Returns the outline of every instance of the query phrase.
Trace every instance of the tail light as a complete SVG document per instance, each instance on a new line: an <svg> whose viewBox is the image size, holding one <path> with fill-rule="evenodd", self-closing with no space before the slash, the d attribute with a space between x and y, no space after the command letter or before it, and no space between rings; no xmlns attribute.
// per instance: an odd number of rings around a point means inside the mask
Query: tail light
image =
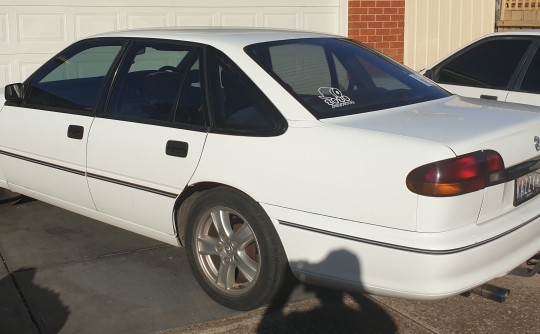
<svg viewBox="0 0 540 334"><path fill-rule="evenodd" d="M410 172L406 179L406 184L409 190L420 195L435 197L443 197L460 195L480 190L488 186L498 184L504 182L505 178L505 171L504 162L499 153L491 150L484 150L424 165L417 168Z"/></svg>

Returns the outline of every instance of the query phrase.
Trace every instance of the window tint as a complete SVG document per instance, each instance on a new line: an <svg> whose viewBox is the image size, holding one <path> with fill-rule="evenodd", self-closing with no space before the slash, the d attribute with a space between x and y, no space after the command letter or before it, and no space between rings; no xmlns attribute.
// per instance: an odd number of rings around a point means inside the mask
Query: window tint
<svg viewBox="0 0 540 334"><path fill-rule="evenodd" d="M176 44L148 43L138 42L132 47L120 71L118 79L114 83L113 93L107 108L107 112L118 117L142 121L148 120L161 121L168 121L196 125L205 125L205 113L203 93L199 68L199 51L195 48Z"/></svg>
<svg viewBox="0 0 540 334"><path fill-rule="evenodd" d="M483 42L472 47L443 65L438 71L435 80L441 83L497 89L506 89L515 70L528 48L531 42L527 40L513 39L500 39Z"/></svg>
<svg viewBox="0 0 540 334"><path fill-rule="evenodd" d="M68 109L78 111L89 111L94 109L96 104L98 95L106 75L122 47L119 42L101 42L93 41L78 44L77 46L68 49L49 62L33 76L25 103L31 106L42 107L48 109Z"/></svg>
<svg viewBox="0 0 540 334"><path fill-rule="evenodd" d="M538 50L529 67L521 85L521 90L532 92L540 92L540 50Z"/></svg>
<svg viewBox="0 0 540 334"><path fill-rule="evenodd" d="M213 82L212 87L214 106L214 119L216 127L222 129L252 132L277 131L280 127L280 123L277 119L282 118L271 104L266 98L244 74L228 59L220 53L211 66Z"/></svg>
<svg viewBox="0 0 540 334"><path fill-rule="evenodd" d="M445 92L427 80L379 54L358 44L346 40L331 38L303 39L258 44L246 47L246 52L301 102L311 112L318 118L334 117L400 106L448 96Z"/></svg>

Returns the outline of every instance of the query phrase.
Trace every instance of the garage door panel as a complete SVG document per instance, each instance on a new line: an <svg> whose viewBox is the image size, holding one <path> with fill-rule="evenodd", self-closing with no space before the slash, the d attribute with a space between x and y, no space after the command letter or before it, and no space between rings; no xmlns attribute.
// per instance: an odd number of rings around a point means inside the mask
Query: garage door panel
<svg viewBox="0 0 540 334"><path fill-rule="evenodd" d="M20 82L24 80L45 61L69 44L87 36L113 30L167 26L248 26L299 29L346 35L347 5L347 0L277 0L271 1L229 0L225 6L223 0L154 0L149 8L147 0L98 0L76 3L69 0L19 0L8 5L0 5L0 88L9 83Z"/></svg>

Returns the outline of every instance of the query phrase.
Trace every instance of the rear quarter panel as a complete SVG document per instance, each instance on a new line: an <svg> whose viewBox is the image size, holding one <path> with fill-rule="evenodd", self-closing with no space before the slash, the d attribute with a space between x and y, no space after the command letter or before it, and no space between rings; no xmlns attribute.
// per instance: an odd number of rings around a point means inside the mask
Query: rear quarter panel
<svg viewBox="0 0 540 334"><path fill-rule="evenodd" d="M344 127L327 125L307 128L290 127L285 134L275 137L255 137L209 134L202 157L191 183L209 181L222 183L240 189L262 203L359 222L406 230L416 230L417 195L408 190L405 183L407 174L413 169L423 164L453 156L452 152L442 145L415 139Z"/></svg>

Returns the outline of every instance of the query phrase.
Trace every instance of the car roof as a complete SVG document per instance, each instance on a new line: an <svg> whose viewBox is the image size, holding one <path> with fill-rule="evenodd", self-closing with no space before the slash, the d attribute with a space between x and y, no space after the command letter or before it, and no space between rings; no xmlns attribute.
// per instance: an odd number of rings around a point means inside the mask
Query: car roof
<svg viewBox="0 0 540 334"><path fill-rule="evenodd" d="M151 38L186 41L206 44L216 46L225 45L230 46L243 47L252 44L263 42L305 38L317 38L326 37L341 38L341 36L307 31L279 29L249 28L211 27L205 28L190 28L171 27L165 28L141 29L118 31L91 36L91 38L111 38L116 37L139 38Z"/></svg>
<svg viewBox="0 0 540 334"><path fill-rule="evenodd" d="M480 37L483 38L495 36L540 36L540 30L516 30L512 31L496 32Z"/></svg>

